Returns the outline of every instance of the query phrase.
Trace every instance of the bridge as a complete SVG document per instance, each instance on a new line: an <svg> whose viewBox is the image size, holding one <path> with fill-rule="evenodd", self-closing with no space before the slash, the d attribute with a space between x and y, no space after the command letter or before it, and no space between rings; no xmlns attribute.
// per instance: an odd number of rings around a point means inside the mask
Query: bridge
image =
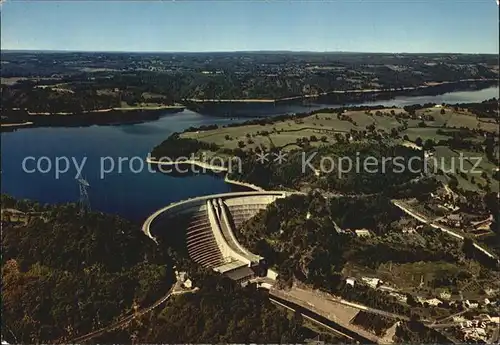
<svg viewBox="0 0 500 345"><path fill-rule="evenodd" d="M279 198L283 198L295 193L280 191L253 191L218 194L198 197L171 204L153 213L143 224L142 231L156 243L159 232L172 232L172 236L180 236L173 231L179 231L176 221L180 218L184 219L183 234L189 257L197 263L206 268L212 269L242 283L246 283L255 276L254 270L261 265L263 258L250 252L239 243L234 234L234 230ZM270 279L275 279L275 274L269 270Z"/></svg>

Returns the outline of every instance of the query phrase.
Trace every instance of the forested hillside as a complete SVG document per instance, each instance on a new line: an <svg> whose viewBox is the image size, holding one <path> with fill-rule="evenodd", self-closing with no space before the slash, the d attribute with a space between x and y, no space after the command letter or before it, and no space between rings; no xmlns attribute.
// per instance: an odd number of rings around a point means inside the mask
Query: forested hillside
<svg viewBox="0 0 500 345"><path fill-rule="evenodd" d="M301 317L287 312L272 305L264 292L257 290L252 286L242 288L228 278L209 272L199 273L192 276L193 282L202 288L196 293L189 293L174 297L167 302L164 308L159 309L152 315L145 316L133 323L126 329L111 333L95 340L96 344L113 342L128 343L132 338L139 343L292 343L303 342L307 336L313 336L311 331L303 327Z"/></svg>
<svg viewBox="0 0 500 345"><path fill-rule="evenodd" d="M171 259L142 234L138 226L115 216L92 212L80 217L76 205L42 207L15 201L2 195L2 282L2 334L13 343L50 342L65 342L74 337L104 326L121 316L131 312L137 307L151 304L169 289L173 279ZM4 214L6 209L24 209L27 216L20 222Z"/></svg>
<svg viewBox="0 0 500 345"><path fill-rule="evenodd" d="M243 289L234 282L215 273L205 271L186 258L184 248L176 248L181 241L162 241L159 247L140 231L140 226L115 216L94 212L79 215L76 205L43 206L29 201L20 201L2 194L2 338L10 343L67 343L77 337L102 328L142 307L147 307L166 294L174 281L174 267L188 271L199 291L174 298L165 305L121 329L104 335L94 341L110 343L131 342L131 335L137 335L140 342L148 343L249 342L303 342L306 333L301 321L274 307L264 294L251 287Z"/></svg>
<svg viewBox="0 0 500 345"><path fill-rule="evenodd" d="M421 293L428 293L438 287L457 291L459 286L478 274L480 279L493 279L498 273L495 266L491 266L489 261L479 262L479 257L468 241L459 241L436 229L424 227L417 233L412 234L404 231L408 224L401 212L383 196L361 197L338 197L328 201L319 193L305 195L297 195L276 201L244 224L238 231L238 239L253 252L265 257L270 266L278 270L281 286L290 286L294 281L305 283L309 285L373 307L408 315L419 312L418 308L409 308L410 304L400 303L386 291L378 290L358 283L353 287L345 283L346 274L354 272L367 272L368 276L381 274L383 267L405 265L410 269L424 264L435 268L438 272L427 283L426 289L412 290ZM367 236L355 236L354 229L368 230L371 234ZM402 282L394 280L394 284Z"/></svg>

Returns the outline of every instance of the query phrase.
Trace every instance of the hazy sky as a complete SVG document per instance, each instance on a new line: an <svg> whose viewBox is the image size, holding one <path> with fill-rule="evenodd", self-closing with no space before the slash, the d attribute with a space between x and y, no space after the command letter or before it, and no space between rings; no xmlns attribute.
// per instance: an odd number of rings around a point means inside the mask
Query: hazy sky
<svg viewBox="0 0 500 345"><path fill-rule="evenodd" d="M495 0L365 0L299 1L213 1L207 0L187 1L183 0L171 1L101 1L73 0L69 1L7 0L1 7L1 49L28 49L104 51L211 51L278 50L401 52L440 52L499 53L499 7Z"/></svg>

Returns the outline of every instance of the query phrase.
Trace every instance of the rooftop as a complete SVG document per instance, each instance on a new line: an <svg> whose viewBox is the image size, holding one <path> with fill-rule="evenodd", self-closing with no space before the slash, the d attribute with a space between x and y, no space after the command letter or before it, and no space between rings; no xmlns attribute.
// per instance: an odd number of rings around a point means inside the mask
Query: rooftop
<svg viewBox="0 0 500 345"><path fill-rule="evenodd" d="M245 267L249 266L247 264L237 260L235 260L230 262L229 262L222 265L214 268L214 270L221 273L222 274L235 270L241 267Z"/></svg>

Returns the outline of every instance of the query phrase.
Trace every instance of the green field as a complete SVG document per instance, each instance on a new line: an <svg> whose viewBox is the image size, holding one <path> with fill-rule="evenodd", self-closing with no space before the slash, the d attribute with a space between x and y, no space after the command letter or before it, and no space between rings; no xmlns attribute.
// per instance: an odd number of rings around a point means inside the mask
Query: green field
<svg viewBox="0 0 500 345"><path fill-rule="evenodd" d="M444 135L441 135L437 134L437 132L438 128L431 128L425 127L427 128L408 128L400 134L404 135L408 135L409 140L414 142L419 136L423 141L424 141L428 139L434 140L436 142L440 140L445 140L449 139L449 137Z"/></svg>
<svg viewBox="0 0 500 345"><path fill-rule="evenodd" d="M361 111L350 111L343 114L353 119L354 124L346 120L340 120L335 113L320 113L312 115L299 119L289 119L282 121L277 121L271 124L265 126L259 125L248 125L233 127L220 128L211 130L194 132L188 132L181 134L181 138L190 138L209 143L214 143L225 148L233 149L238 147L238 141L242 141L246 144L243 149L253 149L263 145L266 147L273 145L279 148L283 147L287 149L297 148L297 139L316 137L318 141L310 144L316 146L325 143L335 143L335 134L338 133L344 135L352 130L360 131L364 131L368 125L375 124L377 128L383 129L387 132L401 124L395 119L387 116L381 117L377 117L373 115L368 115ZM321 137L326 137L326 141L320 142ZM263 131L268 132L268 135L262 135ZM250 135L250 143L247 135ZM229 141L226 136L229 136Z"/></svg>
<svg viewBox="0 0 500 345"><path fill-rule="evenodd" d="M478 184L484 185L488 183L493 191L499 191L499 183L491 177L496 167L494 163L490 162L483 154L469 151L454 151L447 147L439 146L435 148L434 156L439 166L443 168L447 174L451 169L455 171L454 175L456 176L460 186L466 190L478 191L479 189ZM463 170L467 171L467 178L464 178L458 174L460 167L460 160L462 161ZM481 172L485 172L490 182L483 178ZM477 160L478 160L478 166L474 168ZM472 176L474 179L474 183L472 183ZM460 153L462 153L462 159L460 157Z"/></svg>
<svg viewBox="0 0 500 345"><path fill-rule="evenodd" d="M181 138L190 138L209 143L214 143L225 148L233 149L238 147L238 142L242 140L245 144L244 149L254 149L258 147L264 146L268 148L272 145L278 148L292 146L296 146L297 139L307 138L309 141L313 135L319 142L322 136L326 136L329 143L335 143L334 134L337 132L343 133L348 132L348 129L353 128L351 122L336 120L318 120L314 118L307 118L299 122L291 120L287 120L283 122L277 122L269 126L251 125L222 128L211 130L195 132L188 132L181 134ZM330 124L321 126L320 124L328 123ZM262 132L268 132L264 136Z"/></svg>
<svg viewBox="0 0 500 345"><path fill-rule="evenodd" d="M292 118L284 120L278 120L272 123L264 125L256 124L222 128L211 130L181 133L181 138L188 138L195 139L208 143L213 143L225 149L233 149L254 150L258 148L268 149L272 147L289 151L301 148L298 142L306 138L311 146L331 145L336 143L336 136L341 135L345 141L345 135L353 130L360 132L368 132L367 126L374 125L376 131L386 132L386 140L395 140L387 137L393 128L399 129L405 121L409 127L397 133L401 139L406 135L411 142L415 142L419 137L423 141L430 139L436 143L441 140L447 141L451 136L437 134L438 130L454 131L449 126L473 128L478 128L478 122L481 128L498 131L497 125L489 120L484 118L480 123L473 115L455 111L451 108L445 108L445 113L441 115L442 108L432 107L416 111L415 116L427 119L429 115L433 117L433 121L424 120L426 127L419 126L423 119L398 119L390 112L408 117L403 109L386 109L366 111L346 111L341 114L327 112L315 114L302 118ZM499 182L491 178L495 167L482 153L462 151L464 157L481 157L481 163L479 169L486 172L488 180L482 177L480 173L471 173L464 177L458 174L460 152L454 151L444 146L438 146L434 154L434 158L440 166L448 171L452 168L451 161L455 160L455 175L461 187L467 190L479 191L478 184L483 185L489 184L491 189L495 191L499 189ZM474 142L480 143L485 140L481 134L467 139ZM468 161L464 160L464 169L471 170L475 160Z"/></svg>

